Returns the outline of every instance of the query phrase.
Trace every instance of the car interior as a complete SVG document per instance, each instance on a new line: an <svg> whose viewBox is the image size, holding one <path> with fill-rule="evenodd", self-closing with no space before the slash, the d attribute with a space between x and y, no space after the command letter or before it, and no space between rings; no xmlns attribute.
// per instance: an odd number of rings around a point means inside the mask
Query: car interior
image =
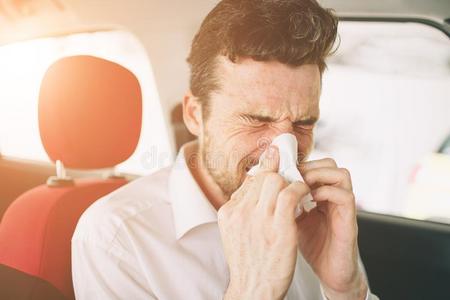
<svg viewBox="0 0 450 300"><path fill-rule="evenodd" d="M111 59L100 51L91 54L78 50L59 56L45 67L45 72L36 84L38 92L35 100L36 133L46 160L41 160L4 153L2 145L3 136L0 131L0 299L75 299L72 282L70 241L79 217L93 202L138 178L169 164L172 156L183 144L196 138L184 127L181 100L188 83L188 74L185 59L192 36L204 16L218 1L159 1L155 0L111 1L43 1L0 1L0 48L38 39L57 39L67 35L126 30L137 36L143 46L141 50L148 55L157 92L150 92L146 81L119 59ZM364 263L372 292L382 299L444 299L450 292L450 215L446 215L450 206L450 194L446 194L439 199L447 210L441 209L443 216L419 219L409 215L392 214L385 210L375 211L361 205L358 215L358 237L360 254ZM427 1L380 1L376 2L327 0L319 2L325 6L334 8L342 23L371 23L419 24L432 28L445 37L449 50L450 28L450 2L437 0ZM172 152L165 157L157 156L154 161L152 152L139 152L144 143L141 139L148 135ZM138 163L144 161L151 165L144 173L125 168L121 170L116 168L133 157ZM446 128L436 139L439 143L434 148L448 159L450 155L443 150L450 128L449 117ZM436 194L421 194L419 202L433 205ZM10 103L0 98L0 111ZM448 181L443 180L444 190L450 188L450 176ZM5 132L15 131L2 122ZM167 131L163 131L149 121L155 121ZM44 24L28 30L29 24ZM385 203L396 202L393 197L385 199ZM159 98L147 103L154 96ZM156 133L165 137L162 141ZM449 100L448 87L445 94ZM450 82L447 76L444 85ZM449 116L450 110L442 113Z"/></svg>

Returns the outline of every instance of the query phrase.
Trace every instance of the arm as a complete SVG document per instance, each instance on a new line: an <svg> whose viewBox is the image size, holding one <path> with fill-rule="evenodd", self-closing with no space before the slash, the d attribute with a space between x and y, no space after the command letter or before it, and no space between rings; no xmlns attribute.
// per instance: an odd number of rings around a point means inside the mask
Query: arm
<svg viewBox="0 0 450 300"><path fill-rule="evenodd" d="M280 175L275 172L278 168L278 150L271 146L263 160L258 174L253 177L247 177L243 184L219 210L218 221L226 258L230 272L230 282L224 298L228 300L242 299L283 299L291 283L294 272L297 255L297 226L295 220L295 213L299 200L309 193L309 188L304 184L299 182L288 184Z"/></svg>
<svg viewBox="0 0 450 300"><path fill-rule="evenodd" d="M370 287L366 287L368 288L361 291L360 291L362 298L360 299L369 300L379 300L379 298L370 292ZM362 272L364 279L365 277L365 282L368 282L367 277L367 275L362 261L360 256L358 256L358 261L359 267ZM329 300L329 299L325 294L325 292L322 286L320 286L321 290L321 293L324 300Z"/></svg>
<svg viewBox="0 0 450 300"><path fill-rule="evenodd" d="M356 219L356 210L355 199L352 189L352 184L349 171L338 167L333 159L324 159L305 163L300 167L304 180L312 189L311 193L317 204L317 208L307 214L302 215L297 221L299 232L299 248L305 258L311 266L320 280L324 298L334 300L346 299L365 300L370 299L367 278L359 255L357 239L358 231Z"/></svg>

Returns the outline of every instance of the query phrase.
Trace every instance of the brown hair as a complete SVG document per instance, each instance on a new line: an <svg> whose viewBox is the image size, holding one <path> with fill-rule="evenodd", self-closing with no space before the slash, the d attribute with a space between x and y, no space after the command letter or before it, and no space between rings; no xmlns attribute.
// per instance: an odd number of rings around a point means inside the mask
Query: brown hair
<svg viewBox="0 0 450 300"><path fill-rule="evenodd" d="M309 63L318 64L321 74L326 67L325 58L331 54L333 45L337 34L337 19L331 10L322 8L315 0L223 0L207 15L193 41L190 54L188 59L191 69L190 87L193 95L204 101L208 98L211 91L218 89L218 82L214 73L218 55L227 56L233 63L238 58L248 57L258 61L277 61L292 66L298 66Z"/></svg>

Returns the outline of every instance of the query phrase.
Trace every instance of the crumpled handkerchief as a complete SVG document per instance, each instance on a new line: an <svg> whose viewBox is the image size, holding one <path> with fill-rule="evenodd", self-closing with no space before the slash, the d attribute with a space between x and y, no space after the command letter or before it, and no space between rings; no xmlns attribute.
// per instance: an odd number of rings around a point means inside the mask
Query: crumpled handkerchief
<svg viewBox="0 0 450 300"><path fill-rule="evenodd" d="M297 162L297 152L298 146L296 137L292 134L288 133L285 133L278 136L273 139L271 145L274 145L278 147L280 157L279 164L279 168L278 173L283 177L289 182L299 181L304 182L303 178L298 170L296 162ZM308 194L301 200L298 207L297 206L296 217L298 217L304 211L308 212L318 205L313 200L311 194ZM250 169L247 174L251 176L254 176L260 168L261 161L265 154L265 151L260 157L259 163Z"/></svg>

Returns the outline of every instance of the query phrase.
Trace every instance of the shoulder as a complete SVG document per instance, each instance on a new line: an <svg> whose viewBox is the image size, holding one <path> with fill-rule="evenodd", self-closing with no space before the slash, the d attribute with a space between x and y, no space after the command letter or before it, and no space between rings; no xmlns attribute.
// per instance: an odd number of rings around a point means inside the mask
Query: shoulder
<svg viewBox="0 0 450 300"><path fill-rule="evenodd" d="M160 170L150 175L142 177L131 182L94 202L82 215L78 222L72 241L90 241L107 246L112 244L121 230L136 219L145 219L152 220L153 216L161 215L161 211L167 212L167 207L171 206L168 202L168 181L171 168L169 167Z"/></svg>

